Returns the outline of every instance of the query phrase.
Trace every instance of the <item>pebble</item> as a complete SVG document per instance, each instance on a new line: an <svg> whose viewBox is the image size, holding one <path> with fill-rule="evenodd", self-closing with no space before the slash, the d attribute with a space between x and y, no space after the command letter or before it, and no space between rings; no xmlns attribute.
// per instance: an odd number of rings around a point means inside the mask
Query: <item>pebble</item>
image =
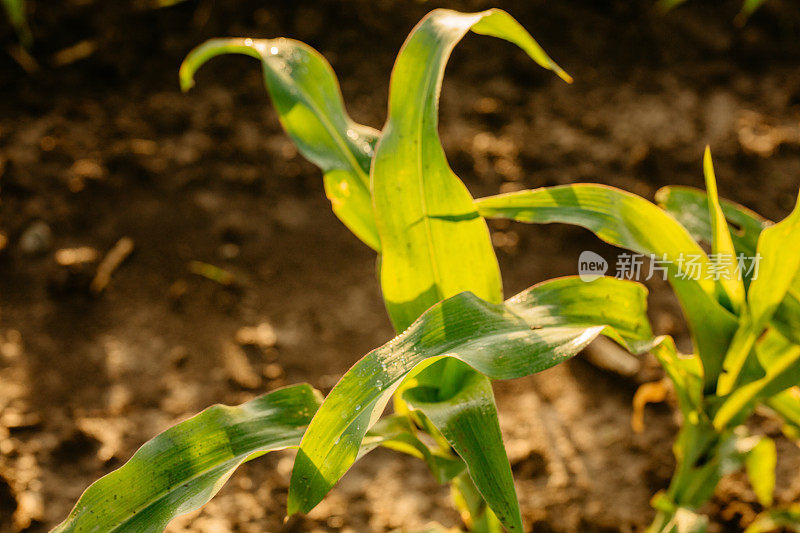
<svg viewBox="0 0 800 533"><path fill-rule="evenodd" d="M37 220L29 225L27 229L22 234L19 241L19 245L22 252L27 255L39 255L48 252L51 248L53 244L53 238L52 231L48 224L41 220Z"/></svg>

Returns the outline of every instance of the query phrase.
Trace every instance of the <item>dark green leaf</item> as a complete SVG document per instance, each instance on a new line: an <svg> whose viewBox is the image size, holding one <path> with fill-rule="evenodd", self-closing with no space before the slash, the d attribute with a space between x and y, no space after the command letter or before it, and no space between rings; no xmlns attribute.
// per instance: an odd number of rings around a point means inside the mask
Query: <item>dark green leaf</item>
<svg viewBox="0 0 800 533"><path fill-rule="evenodd" d="M588 305L581 324L575 324L568 311L562 319L553 305L542 310L527 310L525 305L535 305L538 300L551 301L546 294L550 289L548 282L533 288L503 305L491 304L467 292L445 300L434 306L404 332L387 344L369 353L347 372L326 399L304 437L294 468L289 496L289 512L307 511L314 507L350 466L357 456L357 448L368 426L367 421L380 415L390 396L402 381L418 373L431 364L448 357L457 359L492 379L510 379L541 371L573 356L602 332L637 349L647 349L650 336L646 314L632 320L622 320L620 332L609 328L615 326L606 310L631 300L631 286L638 289L638 301L644 302L647 293L637 284L615 280L604 283L585 283L570 277L574 289L586 295L596 293L595 300L604 302L604 307ZM563 285L571 282L557 280L553 290L566 292ZM529 322L529 317L540 317L547 325ZM566 309L574 309L570 299L565 297ZM631 306L631 311L643 308L642 303Z"/></svg>
<svg viewBox="0 0 800 533"><path fill-rule="evenodd" d="M476 373L468 373L457 394L445 400L439 400L436 389L423 387L411 388L404 392L403 398L410 408L421 411L444 436L466 464L474 484L500 521L511 531L522 531L522 522L511 470L502 440L491 384L484 376Z"/></svg>
<svg viewBox="0 0 800 533"><path fill-rule="evenodd" d="M296 385L269 393L236 407L216 405L187 420L176 425L144 444L126 464L91 485L81 497L67 519L55 528L54 532L76 531L106 533L114 531L162 531L172 518L198 508L211 499L241 463L268 452L298 445L304 430L321 402L321 395L308 385Z"/></svg>

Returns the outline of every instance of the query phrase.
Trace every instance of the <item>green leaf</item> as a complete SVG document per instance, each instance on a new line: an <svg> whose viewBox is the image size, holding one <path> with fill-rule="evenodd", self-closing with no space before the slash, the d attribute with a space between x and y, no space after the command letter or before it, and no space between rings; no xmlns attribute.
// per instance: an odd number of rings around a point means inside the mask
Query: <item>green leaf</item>
<svg viewBox="0 0 800 533"><path fill-rule="evenodd" d="M585 283L576 278L567 278L572 281L556 280L553 290L567 292L566 283L583 294L587 303L585 310L570 314L575 307L567 303L563 317L553 304L541 310L525 308L539 301L551 301L546 294L551 289L549 283L539 284L502 305L484 301L469 293L463 293L438 303L426 312L409 328L390 342L366 355L347 372L328 396L304 435L293 471L288 504L290 514L300 511L307 512L317 504L351 465L357 456L357 448L371 420L377 418L400 383L444 358L458 359L491 379L510 379L539 372L575 355L598 335L604 333L634 349L648 349L650 336L646 313L633 320L622 320L619 332L611 329L617 325L611 321L619 314L607 312L630 299L635 288L637 303L629 308L631 313L643 310L646 293L641 285L611 279L606 283ZM531 322L536 316L546 325Z"/></svg>
<svg viewBox="0 0 800 533"><path fill-rule="evenodd" d="M576 184L523 191L478 199L476 204L481 215L488 218L506 218L529 223L570 223L589 229L605 242L667 262L667 275L686 314L697 351L703 363L706 389L714 385L721 369L725 350L737 326L736 318L716 300L713 280L706 278L709 268L708 257L685 229L671 216L643 198L612 187L592 184Z"/></svg>
<svg viewBox="0 0 800 533"><path fill-rule="evenodd" d="M761 7L765 0L745 0L740 13L737 19L742 23L747 21L747 20L755 11Z"/></svg>
<svg viewBox="0 0 800 533"><path fill-rule="evenodd" d="M22 45L29 48L32 44L32 35L27 20L25 9L25 0L2 0L2 4L11 23L17 33Z"/></svg>
<svg viewBox="0 0 800 533"><path fill-rule="evenodd" d="M727 397L715 415L714 424L717 429L721 429L737 418L740 413L752 407L756 400L768 398L777 394L795 385L800 382L800 345L793 344L774 329L769 329L765 335L756 345L756 352L760 363L766 372L764 377L738 387Z"/></svg>
<svg viewBox="0 0 800 533"><path fill-rule="evenodd" d="M683 417L690 417L701 411L703 407L703 380L702 363L697 355L687 355L679 354L672 339L668 337L658 345L651 349L651 353L655 356L673 383Z"/></svg>
<svg viewBox="0 0 800 533"><path fill-rule="evenodd" d="M682 4L686 2L686 0L658 0L658 8L663 12L667 12Z"/></svg>
<svg viewBox="0 0 800 533"><path fill-rule="evenodd" d="M717 283L717 289L718 300L735 313L741 309L745 300L745 290L742 277L738 268L736 253L726 219L718 198L716 179L710 149L707 145L703 164L712 234L712 253L711 262L716 265L715 276Z"/></svg>
<svg viewBox="0 0 800 533"><path fill-rule="evenodd" d="M476 533L502 533L504 530L503 526L477 489L468 473L463 473L454 479L450 485L452 498L456 508L465 522L468 531ZM462 531L458 529L450 532L451 533Z"/></svg>
<svg viewBox="0 0 800 533"><path fill-rule="evenodd" d="M763 230L759 237L756 254L760 258L758 276L753 279L748 290L747 299L749 313L741 318L742 322L725 357L723 368L724 372L720 375L717 389L718 395L726 395L732 391L739 380L740 374L756 340L780 305L800 270L800 246L796 246L800 238L800 197L794 211L782 221Z"/></svg>
<svg viewBox="0 0 800 533"><path fill-rule="evenodd" d="M767 437L762 437L754 447L748 453L745 460L745 466L750 483L760 503L766 507L770 507L773 502L773 495L775 487L775 470L777 463L777 454L775 442L771 439Z"/></svg>
<svg viewBox="0 0 800 533"><path fill-rule="evenodd" d="M800 246L796 246L800 238L800 197L794 209L783 221L763 230L759 237L756 253L761 256L758 278L753 280L748 291L748 303L754 324L763 326L772 316L800 271Z"/></svg>
<svg viewBox="0 0 800 533"><path fill-rule="evenodd" d="M497 517L511 531L522 531L522 521L511 470L501 435L491 384L483 375L469 372L458 393L445 401L439 400L436 389L425 387L410 388L404 392L403 398L410 408L421 411L443 435L466 464L474 484Z"/></svg>
<svg viewBox="0 0 800 533"><path fill-rule="evenodd" d="M800 344L800 273L798 273L787 293L771 320L773 326L794 343Z"/></svg>
<svg viewBox="0 0 800 533"><path fill-rule="evenodd" d="M657 190L655 197L656 203L675 218L696 240L711 244L713 239L713 234L708 206L708 195L703 191L692 187L674 186L668 186ZM768 227L773 223L741 205L721 198L719 203L729 226L730 234L737 254L742 254L747 257L751 257L755 255L758 238L764 228ZM751 272L746 269L742 272L746 285L749 285Z"/></svg>
<svg viewBox="0 0 800 533"><path fill-rule="evenodd" d="M81 497L67 519L55 528L54 532L81 531L107 533L113 531L162 531L172 518L200 507L212 498L239 465L248 460L268 452L298 445L304 430L321 402L321 395L308 385L303 384L277 390L235 407L216 405L187 420L176 425L144 444L126 464L92 484Z"/></svg>
<svg viewBox="0 0 800 533"><path fill-rule="evenodd" d="M176 425L144 444L125 465L97 481L86 490L67 519L55 529L54 533L70 531L162 531L172 518L201 507L215 495L239 465L269 452L298 446L304 430L322 400L321 394L309 385L301 384L278 389L235 407L216 405L187 420ZM427 461L442 482L452 479L464 470L465 464L457 457L432 452L416 437L407 417L389 416L374 424L360 445L359 458L378 446L404 452Z"/></svg>
<svg viewBox="0 0 800 533"><path fill-rule="evenodd" d="M659 205L675 217L693 236L696 240L711 243L712 233L707 204L707 195L702 191L694 188L673 186L660 189L656 194L656 200ZM773 224L747 208L733 202L722 200L721 206L726 218L731 226L731 234L737 254L747 258L755 257L758 239L763 229ZM797 274L772 320L773 325L780 330L782 334L796 343L800 343L800 273ZM754 268L748 268L743 271L745 287L749 287Z"/></svg>
<svg viewBox="0 0 800 533"><path fill-rule="evenodd" d="M323 170L325 190L334 212L353 233L373 249L380 250L380 243L375 225L369 188L369 170L375 144L380 134L376 130L356 123L347 114L335 73L324 57L304 43L289 39L252 39L233 38L210 40L191 51L180 67L181 88L185 91L194 86L194 74L205 62L218 55L235 53L251 56L261 61L265 84L283 127L304 157Z"/></svg>
<svg viewBox="0 0 800 533"><path fill-rule="evenodd" d="M783 430L784 434L789 438L793 440L800 441L800 387L795 386L776 395L766 401L766 405L782 417L785 423Z"/></svg>
<svg viewBox="0 0 800 533"><path fill-rule="evenodd" d="M720 480L725 476L742 468L748 455L760 441L761 437L747 435L745 428L740 427L733 431L716 432L701 412L686 418L673 448L678 464L675 474L667 492L654 499L654 506L662 512L660 523L673 514L677 508L697 509L704 505L712 496ZM656 531L672 531L668 528Z"/></svg>
<svg viewBox="0 0 800 533"><path fill-rule="evenodd" d="M583 327L605 324L612 326L615 330L607 332L617 343L630 345L634 352L646 351L651 345L653 334L647 317L647 289L639 283L608 277L600 277L588 283L575 276L567 276L540 283L506 300L506 307L534 327L578 326Z"/></svg>
<svg viewBox="0 0 800 533"><path fill-rule="evenodd" d="M461 458L445 451L433 450L418 437L416 430L407 416L394 415L381 419L373 425L368 434L377 439L380 446L407 454L425 461L435 478L441 483L445 483L451 480L463 472L466 466ZM362 450L368 441L369 437L362 444Z"/></svg>
<svg viewBox="0 0 800 533"><path fill-rule="evenodd" d="M392 73L389 100L389 115L376 151L371 173L371 184L377 225L382 245L381 285L388 312L397 331L405 329L432 304L463 291L470 291L479 297L495 303L502 302L502 281L486 223L477 214L469 191L449 167L438 134L438 99L445 66L452 49L469 30L507 40L519 46L538 63L568 80L567 75L550 59L528 33L508 13L496 9L470 14L438 8L423 18L410 34L397 57Z"/></svg>
<svg viewBox="0 0 800 533"><path fill-rule="evenodd" d="M770 509L759 514L756 518L747 528L744 533L768 533L778 531L790 531L800 533L800 504L793 504L787 506Z"/></svg>

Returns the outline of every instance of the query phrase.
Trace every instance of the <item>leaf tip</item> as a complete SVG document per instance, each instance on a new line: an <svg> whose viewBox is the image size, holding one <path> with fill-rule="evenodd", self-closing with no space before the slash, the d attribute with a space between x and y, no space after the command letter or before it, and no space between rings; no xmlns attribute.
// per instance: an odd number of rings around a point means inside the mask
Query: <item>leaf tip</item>
<svg viewBox="0 0 800 533"><path fill-rule="evenodd" d="M194 77L190 74L192 73L186 74L184 70L182 65L179 76L179 80L181 92L186 93L195 86Z"/></svg>

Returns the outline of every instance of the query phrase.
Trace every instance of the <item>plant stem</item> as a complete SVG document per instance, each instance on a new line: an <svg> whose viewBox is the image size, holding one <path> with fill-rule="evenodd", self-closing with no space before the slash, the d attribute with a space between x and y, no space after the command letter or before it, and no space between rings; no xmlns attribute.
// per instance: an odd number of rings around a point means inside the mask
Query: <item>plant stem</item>
<svg viewBox="0 0 800 533"><path fill-rule="evenodd" d="M459 511L468 530L474 533L503 533L503 528L499 520L486 503L482 496L475 486L468 472L464 472L451 481L451 493L456 507Z"/></svg>
<svg viewBox="0 0 800 533"><path fill-rule="evenodd" d="M725 470L721 463L726 461L725 450L732 436L730 432L717 433L706 416L699 416L697 421L690 422L685 420L675 444L675 453L678 464L666 492L655 497L653 503L658 512L646 533L671 533L678 530L678 522L684 522L689 519L694 519L698 524L706 522L704 518L694 514L696 510L710 500ZM690 525L685 531L702 531L702 528L694 529ZM686 520L678 520L679 513L685 513Z"/></svg>

